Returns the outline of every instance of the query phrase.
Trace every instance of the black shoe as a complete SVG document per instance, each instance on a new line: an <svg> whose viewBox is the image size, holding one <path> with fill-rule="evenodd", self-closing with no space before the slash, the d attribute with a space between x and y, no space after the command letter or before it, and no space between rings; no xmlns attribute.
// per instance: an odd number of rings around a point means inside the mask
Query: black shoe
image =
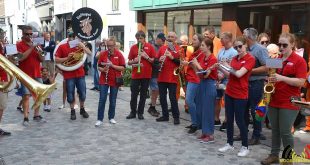
<svg viewBox="0 0 310 165"><path fill-rule="evenodd" d="M196 126L192 126L188 132L189 134L193 134L194 133L198 130Z"/></svg>
<svg viewBox="0 0 310 165"><path fill-rule="evenodd" d="M143 120L144 119L143 114L138 114L138 118L139 120Z"/></svg>
<svg viewBox="0 0 310 165"><path fill-rule="evenodd" d="M98 90L98 88L94 87L89 90Z"/></svg>
<svg viewBox="0 0 310 165"><path fill-rule="evenodd" d="M233 141L241 141L241 137L242 136L238 135L233 137Z"/></svg>
<svg viewBox="0 0 310 165"><path fill-rule="evenodd" d="M10 136L12 134L9 132L5 131L1 129L0 130L0 136Z"/></svg>
<svg viewBox="0 0 310 165"><path fill-rule="evenodd" d="M220 131L225 131L226 129L226 122L223 122L221 126L220 127Z"/></svg>
<svg viewBox="0 0 310 165"><path fill-rule="evenodd" d="M216 121L215 119L214 126L221 126L221 121L220 120Z"/></svg>
<svg viewBox="0 0 310 165"><path fill-rule="evenodd" d="M261 134L260 137L259 141L260 140L266 140L267 139L265 135Z"/></svg>
<svg viewBox="0 0 310 165"><path fill-rule="evenodd" d="M127 119L131 119L136 118L136 114L135 113L131 113L125 118Z"/></svg>
<svg viewBox="0 0 310 165"><path fill-rule="evenodd" d="M155 106L150 106L148 110L148 111L152 116L157 117L159 116L159 114L155 108Z"/></svg>
<svg viewBox="0 0 310 165"><path fill-rule="evenodd" d="M169 121L169 118L166 118L162 116L158 118L157 117L156 121L159 122Z"/></svg>
<svg viewBox="0 0 310 165"><path fill-rule="evenodd" d="M72 120L76 120L76 115L75 110L71 110L71 114L70 119Z"/></svg>
<svg viewBox="0 0 310 165"><path fill-rule="evenodd" d="M80 111L80 115L84 116L82 117L84 118L88 118L89 116L87 112L86 112L84 108L81 108Z"/></svg>
<svg viewBox="0 0 310 165"><path fill-rule="evenodd" d="M193 127L192 123L191 125L185 127L185 128L189 128L189 129Z"/></svg>
<svg viewBox="0 0 310 165"><path fill-rule="evenodd" d="M21 112L22 114L23 112L23 108L21 107L17 107L17 110Z"/></svg>
<svg viewBox="0 0 310 165"><path fill-rule="evenodd" d="M174 118L174 125L179 125L180 123L180 122L179 118Z"/></svg>
<svg viewBox="0 0 310 165"><path fill-rule="evenodd" d="M259 145L260 144L260 140L259 139L255 139L253 138L248 141L248 145Z"/></svg>

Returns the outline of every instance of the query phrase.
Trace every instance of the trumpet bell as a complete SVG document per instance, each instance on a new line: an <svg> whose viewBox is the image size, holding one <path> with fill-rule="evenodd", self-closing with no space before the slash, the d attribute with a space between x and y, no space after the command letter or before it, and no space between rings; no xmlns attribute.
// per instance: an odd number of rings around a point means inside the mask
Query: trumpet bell
<svg viewBox="0 0 310 165"><path fill-rule="evenodd" d="M56 87L56 83L50 84L52 85L47 85L40 83L36 81L26 74L12 63L7 59L3 56L0 55L0 62L1 66L10 76L11 77L15 76L18 80L30 90L32 94L35 99L35 103L33 104L32 109L35 109L39 107L46 98Z"/></svg>

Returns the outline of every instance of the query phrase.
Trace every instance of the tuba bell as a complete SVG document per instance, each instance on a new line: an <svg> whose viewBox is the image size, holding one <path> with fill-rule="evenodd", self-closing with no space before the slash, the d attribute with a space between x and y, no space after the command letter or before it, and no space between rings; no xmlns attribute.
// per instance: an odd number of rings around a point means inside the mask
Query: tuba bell
<svg viewBox="0 0 310 165"><path fill-rule="evenodd" d="M4 85L0 85L0 90L5 92L12 82L14 76L15 77L30 90L32 94L35 99L35 103L33 104L32 109L34 109L38 108L50 93L55 90L56 84L56 83L49 85L42 84L36 81L26 74L12 63L7 59L4 56L0 55L0 67L4 69L6 71L9 76L9 80L8 84Z"/></svg>

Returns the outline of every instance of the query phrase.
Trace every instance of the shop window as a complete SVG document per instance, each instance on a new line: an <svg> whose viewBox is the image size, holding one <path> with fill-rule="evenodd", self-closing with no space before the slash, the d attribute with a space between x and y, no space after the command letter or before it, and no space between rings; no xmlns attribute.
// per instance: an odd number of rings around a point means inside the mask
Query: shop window
<svg viewBox="0 0 310 165"><path fill-rule="evenodd" d="M176 32L177 36L186 35L188 35L188 33L190 22L190 10L186 10L188 11L174 11L168 12L168 22L167 27L168 25L168 31L172 31Z"/></svg>
<svg viewBox="0 0 310 165"><path fill-rule="evenodd" d="M204 9L194 10L194 25L195 33L200 33L201 35L204 31L205 27L210 26L214 26L218 35L219 34L221 29L222 15L222 8L218 8L214 9Z"/></svg>
<svg viewBox="0 0 310 165"><path fill-rule="evenodd" d="M165 15L164 12L155 12L151 13L146 13L146 21L147 37L147 41L151 43L154 43L156 36L158 33L163 32L164 24L164 19Z"/></svg>

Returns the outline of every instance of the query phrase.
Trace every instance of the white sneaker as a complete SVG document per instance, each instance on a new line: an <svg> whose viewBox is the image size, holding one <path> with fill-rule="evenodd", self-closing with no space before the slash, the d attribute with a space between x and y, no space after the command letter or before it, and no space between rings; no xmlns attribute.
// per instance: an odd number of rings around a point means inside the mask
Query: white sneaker
<svg viewBox="0 0 310 165"><path fill-rule="evenodd" d="M58 109L61 109L65 108L65 105L61 105L61 107L60 105Z"/></svg>
<svg viewBox="0 0 310 165"><path fill-rule="evenodd" d="M117 123L114 119L110 119L110 123L112 124L116 124Z"/></svg>
<svg viewBox="0 0 310 165"><path fill-rule="evenodd" d="M234 149L233 145L232 147L228 142L224 147L218 149L218 151L222 152L233 151Z"/></svg>
<svg viewBox="0 0 310 165"><path fill-rule="evenodd" d="M240 150L237 155L240 157L244 157L248 155L250 151L249 151L248 147L242 146Z"/></svg>
<svg viewBox="0 0 310 165"><path fill-rule="evenodd" d="M103 124L103 122L99 120L95 123L95 127L98 127Z"/></svg>

